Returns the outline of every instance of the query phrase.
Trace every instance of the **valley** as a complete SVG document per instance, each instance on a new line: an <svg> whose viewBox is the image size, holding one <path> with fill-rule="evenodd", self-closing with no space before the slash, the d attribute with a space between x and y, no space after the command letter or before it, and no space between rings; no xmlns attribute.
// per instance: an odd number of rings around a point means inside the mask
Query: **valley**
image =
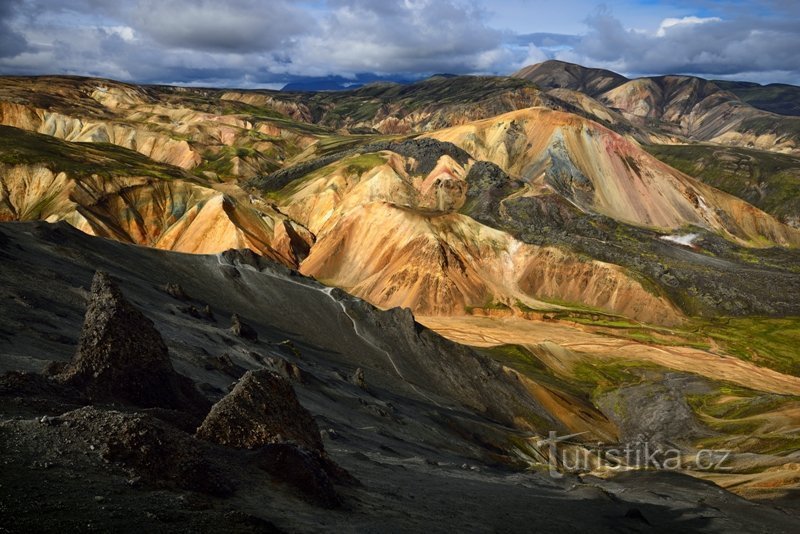
<svg viewBox="0 0 800 534"><path fill-rule="evenodd" d="M181 491L193 494L175 513L197 529L216 528L234 514L241 531L267 520L290 532L345 528L416 530L445 513L459 527L503 517L517 531L528 525L527 502L536 496L543 528L608 531L642 527L638 514L666 529L698 525L709 530L761 531L762 520L790 532L800 484L800 227L798 223L798 118L754 107L731 87L692 77L627 78L615 73L550 60L507 77L436 76L406 85L382 82L347 91L311 93L140 85L72 76L0 77L0 357L0 439L14 451L5 464L27 465L47 457L56 470L34 469L59 491L58 506L76 508L75 517L49 527L77 525L95 504L68 496L82 483L68 474L82 469L119 514L164 511ZM343 510L325 513L275 477L273 459L207 444L184 408L139 406L124 399L90 400L86 391L66 391L50 371L72 362L96 271L106 272L133 306L156 325L174 367L207 402L222 402L247 371L269 370L285 377L317 425L328 454L316 459L315 483L335 492ZM154 420L142 423L198 447L209 469L230 464L229 481L239 487L224 498L160 479L119 489L137 468L83 455L75 445L95 439L74 429L141 412ZM672 449L694 462L710 449L730 453L724 469L649 470L633 463L609 469L596 449L633 444ZM573 472L548 460L547 436L576 435L557 450L589 455L592 464ZM20 529L36 524L36 510L14 498ZM11 475L22 496L36 494L21 466ZM351 473L360 486L329 465L328 459Z"/></svg>

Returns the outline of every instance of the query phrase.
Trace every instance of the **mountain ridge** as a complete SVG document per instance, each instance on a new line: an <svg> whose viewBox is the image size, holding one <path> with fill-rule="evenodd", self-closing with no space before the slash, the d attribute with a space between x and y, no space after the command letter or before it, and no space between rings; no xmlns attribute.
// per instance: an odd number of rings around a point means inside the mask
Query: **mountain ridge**
<svg viewBox="0 0 800 534"><path fill-rule="evenodd" d="M601 69L593 69L558 61L547 61L524 68L513 75L531 81L546 90L562 88L583 92L618 111L634 123L643 126L649 123L667 133L681 135L691 139L728 145L760 148L795 154L800 152L800 118L778 115L755 108L731 92L724 90L712 81L686 75L667 75L629 79Z"/></svg>

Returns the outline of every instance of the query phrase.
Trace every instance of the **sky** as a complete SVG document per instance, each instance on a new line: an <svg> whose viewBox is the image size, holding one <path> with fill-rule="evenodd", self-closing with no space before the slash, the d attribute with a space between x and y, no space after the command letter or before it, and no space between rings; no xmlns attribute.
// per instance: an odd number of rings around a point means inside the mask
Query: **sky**
<svg viewBox="0 0 800 534"><path fill-rule="evenodd" d="M209 86L280 88L286 83L333 76L356 82L374 78L415 79L438 73L507 75L526 65L553 58L630 75L691 74L709 78L800 84L800 0L626 0L605 3L585 0L0 0L0 74L68 74L103 77L133 82Z"/></svg>

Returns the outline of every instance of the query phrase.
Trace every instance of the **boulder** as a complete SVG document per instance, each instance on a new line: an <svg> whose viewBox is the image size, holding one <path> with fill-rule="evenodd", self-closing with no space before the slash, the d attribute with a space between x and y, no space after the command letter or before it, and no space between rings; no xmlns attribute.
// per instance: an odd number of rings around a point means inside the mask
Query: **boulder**
<svg viewBox="0 0 800 534"><path fill-rule="evenodd" d="M181 285L177 283L169 282L162 289L168 294L174 298L178 300L189 300L189 297L183 289Z"/></svg>
<svg viewBox="0 0 800 534"><path fill-rule="evenodd" d="M355 371L351 378L351 383L362 389L366 391L367 390L367 386L365 378L365 374L362 368L358 367Z"/></svg>
<svg viewBox="0 0 800 534"><path fill-rule="evenodd" d="M212 407L211 411L196 432L196 437L225 446L243 449L253 449L253 464L269 473L277 480L293 486L318 505L330 508L339 506L341 502L334 489L333 481L348 484L359 484L356 479L330 459L325 453L319 429L311 414L301 406L289 381L270 370L248 371L229 394Z"/></svg>

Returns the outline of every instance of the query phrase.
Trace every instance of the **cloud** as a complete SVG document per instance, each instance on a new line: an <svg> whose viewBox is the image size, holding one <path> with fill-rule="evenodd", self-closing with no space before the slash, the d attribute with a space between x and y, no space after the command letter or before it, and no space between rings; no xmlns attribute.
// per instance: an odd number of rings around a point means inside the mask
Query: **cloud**
<svg viewBox="0 0 800 534"><path fill-rule="evenodd" d="M272 84L312 76L344 75L353 78L364 73L413 77L435 72L510 72L528 50L511 50L504 44L509 35L484 24L485 13L473 3L460 0L399 0L375 2L364 0L329 0L315 3L286 0L233 0L226 2L207 0L142 0L127 2L96 0L24 0L24 13L8 14L20 36L37 45L27 48L4 47L9 52L0 58L0 72L24 74L51 73L99 75L143 82L165 81L186 82L229 80L228 84Z"/></svg>
<svg viewBox="0 0 800 534"><path fill-rule="evenodd" d="M166 2L162 0L141 0L123 11L123 15L139 33L151 37L155 42L167 47L216 52L252 52L273 50L284 45L288 39L303 33L314 31L313 19L307 18L301 9L284 0L231 0L224 2L216 0L181 0Z"/></svg>
<svg viewBox="0 0 800 534"><path fill-rule="evenodd" d="M648 14L657 11L662 15L647 19L632 12L631 6L643 9L640 2L628 5L621 19L608 9L594 10L585 20L587 32L577 35L542 32L516 33L491 26L489 21L497 18L489 10L503 9L505 20L513 7L514 19L531 20L531 29L555 28L548 18L582 19L595 0L563 0L568 9L543 8L538 3L521 0L236 0L225 2L208 0L0 0L0 73L27 74L72 74L102 76L148 83L158 82L224 85L268 86L311 77L344 76L355 81L369 75L409 79L439 72L507 74L524 65L554 57L591 66L599 66L630 74L692 73L712 77L736 77L739 73L751 79L775 75L779 80L800 83L800 30L795 23L800 15L800 2L793 0L765 0L761 2L686 0L647 3Z"/></svg>
<svg viewBox="0 0 800 534"><path fill-rule="evenodd" d="M800 32L795 19L782 15L784 7L781 2L771 2L773 16L755 17L738 14L737 18L704 17L689 16L678 18L665 18L656 31L650 32L626 28L620 20L608 9L597 9L586 20L588 31L572 49L555 55L559 58L593 66L600 66L627 73L644 75L674 73L692 73L707 76L732 76L742 73L765 72L782 72L797 82L800 77L800 56L796 52L800 47ZM785 9L796 10L793 5Z"/></svg>
<svg viewBox="0 0 800 534"><path fill-rule="evenodd" d="M453 0L407 0L400 2L376 2L364 0L336 0L329 3L333 10L321 21L319 33L303 35L291 51L291 57L285 68L288 72L320 75L331 74L350 74L367 71L376 73L447 72L461 73L482 70L497 64L487 61L504 62L503 32L487 27L482 20L482 12L473 6Z"/></svg>
<svg viewBox="0 0 800 534"><path fill-rule="evenodd" d="M687 16L680 18L667 18L662 21L656 33L656 36L661 37L665 37L668 30L671 28L688 25L692 25L701 24L709 22L720 22L723 20L718 17L708 17L704 18L693 16Z"/></svg>
<svg viewBox="0 0 800 534"><path fill-rule="evenodd" d="M13 3L0 3L0 58L14 57L24 52L29 49L29 45L24 35L13 28L9 20L16 16L16 10Z"/></svg>
<svg viewBox="0 0 800 534"><path fill-rule="evenodd" d="M537 32L539 33L522 34L514 36L513 42L524 45L532 44L541 48L570 48L575 46L580 43L581 37L577 35Z"/></svg>

